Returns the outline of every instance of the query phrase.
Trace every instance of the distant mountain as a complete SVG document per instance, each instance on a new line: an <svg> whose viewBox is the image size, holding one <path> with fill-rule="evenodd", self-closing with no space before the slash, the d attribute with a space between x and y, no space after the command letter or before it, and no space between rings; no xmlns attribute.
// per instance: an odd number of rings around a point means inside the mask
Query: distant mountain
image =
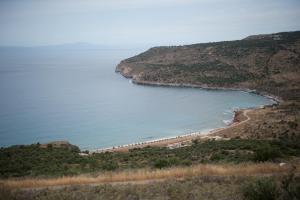
<svg viewBox="0 0 300 200"><path fill-rule="evenodd" d="M93 50L91 49L97 50L95 49L102 50L116 50L121 49L119 50L125 49L123 50L130 49L145 49L145 46L141 45L111 45L95 44L83 42L79 42L75 43L67 43L54 45L50 45L32 46L0 46L0 49L67 49L74 49Z"/></svg>
<svg viewBox="0 0 300 200"><path fill-rule="evenodd" d="M242 40L207 43L179 46L159 47L155 47L136 56L124 60L117 66L116 71L128 78L132 78L135 83L146 84L179 85L189 85L205 87L220 87L233 88L252 89L282 97L283 99L296 100L300 100L300 31L294 32L284 32L280 33L250 36Z"/></svg>
<svg viewBox="0 0 300 200"><path fill-rule="evenodd" d="M112 48L111 46L105 45L94 44L82 42L78 42L76 43L68 43L55 45L41 46L42 47L60 48L69 49L105 49Z"/></svg>

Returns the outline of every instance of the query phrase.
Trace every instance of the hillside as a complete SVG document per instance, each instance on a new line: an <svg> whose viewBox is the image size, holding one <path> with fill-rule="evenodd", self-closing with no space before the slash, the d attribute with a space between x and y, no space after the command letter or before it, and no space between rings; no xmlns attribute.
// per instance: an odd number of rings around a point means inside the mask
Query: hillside
<svg viewBox="0 0 300 200"><path fill-rule="evenodd" d="M135 83L144 84L159 84L164 85L168 84L185 85L189 85L205 87L217 87L236 88L256 90L262 93L268 93L282 98L286 100L300 100L300 31L250 36L242 40L218 42L197 44L181 46L159 47L155 47L136 56L124 60L117 66L116 71L128 78L132 78Z"/></svg>

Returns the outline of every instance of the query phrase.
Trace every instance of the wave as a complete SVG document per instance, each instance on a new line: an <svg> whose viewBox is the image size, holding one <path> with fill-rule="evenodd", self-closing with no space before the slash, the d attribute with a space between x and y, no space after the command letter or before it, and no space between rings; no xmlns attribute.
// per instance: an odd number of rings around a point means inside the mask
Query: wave
<svg viewBox="0 0 300 200"><path fill-rule="evenodd" d="M227 120L222 120L225 125L227 125L227 126L231 124L233 120L231 119L225 119Z"/></svg>
<svg viewBox="0 0 300 200"><path fill-rule="evenodd" d="M223 115L233 115L234 114L234 110L232 109L228 109L224 111L223 110Z"/></svg>

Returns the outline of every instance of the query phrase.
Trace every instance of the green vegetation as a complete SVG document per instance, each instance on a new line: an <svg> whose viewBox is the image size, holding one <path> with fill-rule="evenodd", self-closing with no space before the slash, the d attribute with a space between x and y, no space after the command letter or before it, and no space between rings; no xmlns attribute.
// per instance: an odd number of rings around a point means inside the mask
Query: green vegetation
<svg viewBox="0 0 300 200"><path fill-rule="evenodd" d="M280 150L276 147L271 147L271 145L267 144L264 146L262 146L258 147L256 151L255 150L254 159L256 161L265 161L272 160L280 156Z"/></svg>
<svg viewBox="0 0 300 200"><path fill-rule="evenodd" d="M274 181L270 179L260 179L262 180L257 180L253 183L247 184L243 189L243 193L246 199L251 200L274 200L278 198L279 194L279 192L276 184L275 181Z"/></svg>
<svg viewBox="0 0 300 200"><path fill-rule="evenodd" d="M53 176L72 175L111 170L133 169L142 168L162 168L174 166L186 166L201 163L232 163L270 161L278 159L285 159L291 156L300 156L300 145L299 140L254 140L232 139L231 140L213 141L201 141L195 142L190 146L174 149L155 147L149 147L132 149L128 152L110 152L93 154L89 156L80 156L77 150L56 148L50 147L46 148L42 148L37 144L26 146L15 146L0 149L0 178L28 176Z"/></svg>
<svg viewBox="0 0 300 200"><path fill-rule="evenodd" d="M201 63L185 65L187 64L182 64L158 65L160 64L152 65L147 65L148 73L144 73L141 78L146 81L158 81L163 80L170 83L178 81L185 83L191 83L195 84L197 83L202 84L202 83L206 84L219 85L221 86L227 84L231 84L248 80L254 78L253 74L250 73L245 70L236 68L235 66L226 64L219 61L212 61L214 62ZM187 76L191 78L187 80L180 79L183 78ZM172 78L176 77L176 81Z"/></svg>
<svg viewBox="0 0 300 200"><path fill-rule="evenodd" d="M273 178L263 178L257 179L242 186L242 193L246 200L295 200L300 198L300 181L299 177L295 177L294 173L292 171L290 174L282 178L280 179L282 180L277 180Z"/></svg>

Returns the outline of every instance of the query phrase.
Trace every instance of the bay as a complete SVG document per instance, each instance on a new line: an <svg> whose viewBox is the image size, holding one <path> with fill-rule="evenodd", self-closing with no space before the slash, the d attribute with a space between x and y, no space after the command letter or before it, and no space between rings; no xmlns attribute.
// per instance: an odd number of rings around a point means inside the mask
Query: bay
<svg viewBox="0 0 300 200"><path fill-rule="evenodd" d="M0 53L0 146L4 147L19 144L41 143L59 140L66 140L78 146L82 149L92 149L108 147L180 135L198 131L203 131L224 126L232 119L234 109L255 107L275 103L271 100L261 96L240 91L228 91L206 90L191 88L152 87L132 84L129 80L114 72L116 65L123 59L141 53L142 49L55 48L6 48L2 47Z"/></svg>

